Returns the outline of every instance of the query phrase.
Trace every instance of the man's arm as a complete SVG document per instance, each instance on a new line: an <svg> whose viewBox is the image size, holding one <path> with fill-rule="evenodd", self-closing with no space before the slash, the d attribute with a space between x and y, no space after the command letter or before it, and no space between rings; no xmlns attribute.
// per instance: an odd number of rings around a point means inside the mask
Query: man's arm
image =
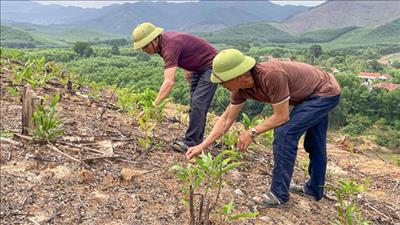
<svg viewBox="0 0 400 225"><path fill-rule="evenodd" d="M289 120L289 100L285 100L287 101L281 103L275 104L272 105L273 111L273 115L271 116L255 127L259 134L279 126L285 123Z"/></svg>
<svg viewBox="0 0 400 225"><path fill-rule="evenodd" d="M171 90L174 84L174 80L175 74L177 67L172 67L164 70L164 80L158 93L157 97L154 102L154 105L158 106L160 102L169 96Z"/></svg>
<svg viewBox="0 0 400 225"><path fill-rule="evenodd" d="M273 115L268 118L254 128L256 129L258 134L262 133L269 130L279 126L285 123L289 120L289 102L288 100L284 101L284 102L272 105L273 109ZM242 151L248 150L247 149L247 148L253 140L253 138L251 134L251 131L247 131L240 134L238 141L237 147Z"/></svg>
<svg viewBox="0 0 400 225"><path fill-rule="evenodd" d="M230 104L225 111L221 117L219 118L214 127L206 139L200 144L196 146L189 148L186 154L187 158L191 159L193 157L198 155L202 152L204 151L227 131L228 131L237 117L239 113L243 107L245 103L243 103L238 105L234 105Z"/></svg>

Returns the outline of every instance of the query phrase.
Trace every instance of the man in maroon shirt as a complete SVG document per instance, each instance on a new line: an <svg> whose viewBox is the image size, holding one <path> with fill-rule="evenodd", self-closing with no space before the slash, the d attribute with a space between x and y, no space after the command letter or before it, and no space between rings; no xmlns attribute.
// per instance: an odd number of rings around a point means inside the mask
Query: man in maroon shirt
<svg viewBox="0 0 400 225"><path fill-rule="evenodd" d="M326 151L326 136L328 124L328 113L338 104L340 96L340 88L335 78L327 72L308 64L297 62L268 62L256 63L254 59L244 55L239 50L229 49L221 52L213 59L213 73L211 77L212 82L221 84L231 92L231 103L217 122L208 137L200 144L190 148L186 154L189 159L203 152L217 139L230 128L244 105L246 99L253 99L263 102L272 104L274 114L247 132L243 132L239 135L237 147L244 152L258 134L274 128L274 140L273 145L274 165L272 182L270 190L257 199L262 207L278 207L288 202L290 189L319 201L323 196L327 160ZM310 161L309 167L310 179L302 186L295 185L289 186L293 172L299 139L305 132L304 148L309 153ZM289 105L294 105L293 109L289 113Z"/></svg>
<svg viewBox="0 0 400 225"><path fill-rule="evenodd" d="M134 49L141 49L149 54L158 54L163 58L165 63L164 70L164 80L162 85L155 100L154 105L157 105L169 95L174 83L174 79L177 67L184 69L186 78L190 83L190 116L189 126L184 137L183 141L177 141L172 144L172 147L181 152L186 152L188 147L200 144L203 140L207 112L214 96L217 86L210 81L212 60L217 55L217 50L206 41L195 36L188 34L176 32L163 32L162 28L157 27L150 23L144 23L139 25L133 30L132 34L134 41Z"/></svg>

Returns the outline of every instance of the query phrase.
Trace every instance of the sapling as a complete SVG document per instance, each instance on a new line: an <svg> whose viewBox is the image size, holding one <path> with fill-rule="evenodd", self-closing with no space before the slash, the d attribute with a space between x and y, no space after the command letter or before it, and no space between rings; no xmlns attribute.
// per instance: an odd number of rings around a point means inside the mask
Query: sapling
<svg viewBox="0 0 400 225"><path fill-rule="evenodd" d="M219 210L215 208L220 204L220 196L222 187L224 183L224 175L230 171L236 168L240 165L240 155L237 151L231 150L225 150L214 157L209 153L205 154L203 153L200 157L196 158L195 163L190 163L185 167L178 165L173 166L171 170L175 171L179 179L183 184L181 190L186 196L186 200L184 201L189 207L191 225L198 225L202 224L206 225L210 224L210 216L213 212L219 214L224 221L229 221L246 217L255 217L258 213L244 213L232 214L233 206L230 202Z"/></svg>
<svg viewBox="0 0 400 225"><path fill-rule="evenodd" d="M168 100L163 101L157 106L153 106L154 99L156 98L156 93L149 89L147 89L141 93L139 99L139 104L142 110L142 111L138 117L137 120L141 128L145 135L145 138L139 138L139 143L146 149L150 148L151 143L150 136L152 135L153 131L157 124L157 123L161 122L163 116L163 112L165 105Z"/></svg>
<svg viewBox="0 0 400 225"><path fill-rule="evenodd" d="M138 104L140 98L139 95L134 92L134 90L127 88L122 88L117 90L117 105L121 107L122 109L123 110L131 114L136 114L136 113L138 109L137 103Z"/></svg>
<svg viewBox="0 0 400 225"><path fill-rule="evenodd" d="M33 131L33 137L41 143L46 143L46 142L55 140L58 137L64 133L60 126L62 122L59 118L59 112L55 112L55 108L60 99L60 95L56 94L53 98L48 110L46 110L44 105L40 104L37 111L34 114L32 120L34 121L35 127ZM45 99L49 99L47 95Z"/></svg>
<svg viewBox="0 0 400 225"><path fill-rule="evenodd" d="M363 184L358 184L356 180L346 180L342 179L336 182L340 186L333 189L338 200L337 211L338 209L338 220L335 221L334 224L342 225L363 224L370 224L370 221L363 219L360 210L357 206L355 201L356 196L360 193L364 191L366 188Z"/></svg>

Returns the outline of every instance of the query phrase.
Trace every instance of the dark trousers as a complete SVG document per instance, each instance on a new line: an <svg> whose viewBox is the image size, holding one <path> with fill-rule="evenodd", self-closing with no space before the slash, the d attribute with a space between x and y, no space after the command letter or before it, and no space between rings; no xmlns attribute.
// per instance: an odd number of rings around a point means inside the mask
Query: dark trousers
<svg viewBox="0 0 400 225"><path fill-rule="evenodd" d="M340 95L335 96L311 96L307 98L300 104L295 106L290 113L290 118L288 122L274 129L274 140L273 145L274 165L272 182L271 187L271 192L282 202L287 202L289 199L289 188L294 168L297 151L298 142L302 134L306 132L304 143L305 150L309 153L310 162L308 170L309 170L310 178L304 186L306 193L313 196L318 200L323 197L327 161L326 144L326 136L328 125L328 113L339 103Z"/></svg>
<svg viewBox="0 0 400 225"><path fill-rule="evenodd" d="M189 146L194 146L200 144L203 140L206 121L206 116L214 95L217 88L217 85L211 82L210 78L212 70L210 66L208 68L198 71L193 72L190 84L190 101L189 126L186 132L184 139L184 143Z"/></svg>

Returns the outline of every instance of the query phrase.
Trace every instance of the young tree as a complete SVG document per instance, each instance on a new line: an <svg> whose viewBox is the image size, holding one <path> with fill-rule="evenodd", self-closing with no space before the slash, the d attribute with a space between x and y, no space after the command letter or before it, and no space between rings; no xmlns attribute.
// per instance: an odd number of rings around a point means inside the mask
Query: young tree
<svg viewBox="0 0 400 225"><path fill-rule="evenodd" d="M112 55L119 55L120 54L119 47L115 44L113 44L110 52Z"/></svg>
<svg viewBox="0 0 400 225"><path fill-rule="evenodd" d="M311 64L314 64L316 59L319 58L322 53L322 47L319 45L313 45L310 47L311 55Z"/></svg>
<svg viewBox="0 0 400 225"><path fill-rule="evenodd" d="M89 57L93 55L94 54L94 50L93 50L88 42L76 42L73 47L73 50L78 54L83 57Z"/></svg>

